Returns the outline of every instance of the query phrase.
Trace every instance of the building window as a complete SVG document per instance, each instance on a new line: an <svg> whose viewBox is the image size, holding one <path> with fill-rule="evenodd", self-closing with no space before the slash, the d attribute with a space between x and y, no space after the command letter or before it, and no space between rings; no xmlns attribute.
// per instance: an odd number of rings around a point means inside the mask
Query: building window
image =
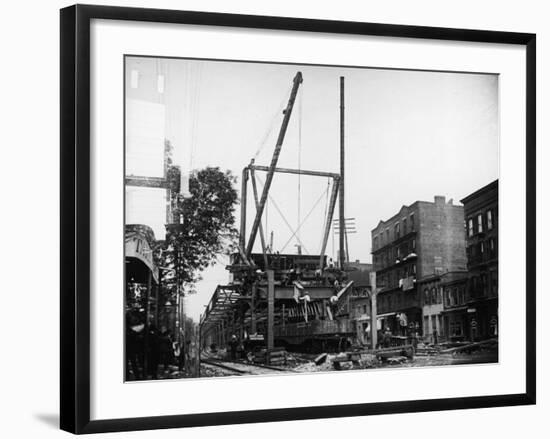
<svg viewBox="0 0 550 439"><path fill-rule="evenodd" d="M487 218L487 228L488 230L492 230L493 228L493 215L492 210L488 210L486 214Z"/></svg>
<svg viewBox="0 0 550 439"><path fill-rule="evenodd" d="M436 304L437 302L436 292L436 288L434 286L431 290L431 302L432 304Z"/></svg>
<svg viewBox="0 0 550 439"><path fill-rule="evenodd" d="M373 248L375 251L378 247L378 238L376 235L373 240Z"/></svg>
<svg viewBox="0 0 550 439"><path fill-rule="evenodd" d="M407 218L403 218L403 235L406 235L407 233Z"/></svg>
<svg viewBox="0 0 550 439"><path fill-rule="evenodd" d="M489 241L489 254L490 258L494 258L496 256L495 245L495 241L492 237Z"/></svg>
<svg viewBox="0 0 550 439"><path fill-rule="evenodd" d="M471 219L468 219L468 237L472 237L474 234L474 229L473 218L469 218Z"/></svg>
<svg viewBox="0 0 550 439"><path fill-rule="evenodd" d="M496 297L498 294L498 272L496 271L492 271L490 275L491 277L491 294Z"/></svg>
<svg viewBox="0 0 550 439"><path fill-rule="evenodd" d="M411 231L414 231L415 229L414 213L412 215L411 213L409 217L410 227Z"/></svg>
<svg viewBox="0 0 550 439"><path fill-rule="evenodd" d="M390 240L390 233L389 228L386 228L386 244L389 244Z"/></svg>
<svg viewBox="0 0 550 439"><path fill-rule="evenodd" d="M478 233L482 233L483 231L483 215L481 214L479 214L477 218L477 231Z"/></svg>
<svg viewBox="0 0 550 439"><path fill-rule="evenodd" d="M496 337L498 334L498 319L496 315L492 315L489 321L489 335L493 337Z"/></svg>
<svg viewBox="0 0 550 439"><path fill-rule="evenodd" d="M394 229L394 233L395 239L398 239L400 236L400 224L399 222L395 224Z"/></svg>
<svg viewBox="0 0 550 439"><path fill-rule="evenodd" d="M424 291L424 303L427 305L431 304L430 303L430 299L429 290L426 288Z"/></svg>
<svg viewBox="0 0 550 439"><path fill-rule="evenodd" d="M487 292L488 286L487 277L486 273L482 273L481 276L481 281L482 295L485 296L486 296L488 291Z"/></svg>
<svg viewBox="0 0 550 439"><path fill-rule="evenodd" d="M452 336L462 336L462 323L459 321L454 321L450 323L450 331Z"/></svg>

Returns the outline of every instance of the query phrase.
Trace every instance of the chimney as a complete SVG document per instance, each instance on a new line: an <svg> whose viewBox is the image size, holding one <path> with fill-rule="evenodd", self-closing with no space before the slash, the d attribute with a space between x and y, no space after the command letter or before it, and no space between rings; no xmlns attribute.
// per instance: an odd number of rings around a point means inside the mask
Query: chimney
<svg viewBox="0 0 550 439"><path fill-rule="evenodd" d="M446 200L445 196L440 196L436 195L435 197L434 195L434 201L436 205L444 205L446 201Z"/></svg>

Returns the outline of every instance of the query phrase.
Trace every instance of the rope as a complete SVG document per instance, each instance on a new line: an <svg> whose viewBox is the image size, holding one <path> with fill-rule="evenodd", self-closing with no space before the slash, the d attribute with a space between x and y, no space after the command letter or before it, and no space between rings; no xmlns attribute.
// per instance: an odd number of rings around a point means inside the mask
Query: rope
<svg viewBox="0 0 550 439"><path fill-rule="evenodd" d="M298 106L298 166L298 170L301 171L301 160L302 138L302 92L300 92ZM297 238L299 241L300 237L299 231L301 226L301 174L298 174L298 191L297 204L298 202L297 211L297 222L298 226L297 233Z"/></svg>
<svg viewBox="0 0 550 439"><path fill-rule="evenodd" d="M294 233L294 230L290 224L273 198L269 193L268 197L271 201L273 205L289 229L290 231ZM309 253L301 241L298 238L298 241L306 252L307 253ZM264 184L263 180L258 176L256 176L262 185Z"/></svg>
<svg viewBox="0 0 550 439"><path fill-rule="evenodd" d="M304 219L298 226L296 230L287 241L283 247L281 251L282 253L286 247L290 242L295 235L296 235L298 241L300 241L300 238L298 234L299 230L309 217L325 195L325 191L323 191L320 196L314 204Z"/></svg>
<svg viewBox="0 0 550 439"><path fill-rule="evenodd" d="M256 160L260 153L265 147L270 136L273 131L276 122L282 111L285 106L286 97L283 97L281 101L275 111L271 119L267 130L264 135L260 144L253 157Z"/></svg>

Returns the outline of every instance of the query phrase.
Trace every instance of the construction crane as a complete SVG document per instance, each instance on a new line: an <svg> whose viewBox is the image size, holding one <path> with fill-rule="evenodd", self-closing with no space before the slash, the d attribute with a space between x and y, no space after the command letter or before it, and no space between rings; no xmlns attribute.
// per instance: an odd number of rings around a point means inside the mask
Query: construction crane
<svg viewBox="0 0 550 439"><path fill-rule="evenodd" d="M269 167L258 165L253 160L242 170L240 235L238 249L227 268L232 274L232 282L228 285L217 287L201 319L202 339L224 345L229 333L253 334L255 338L261 327L265 336L262 340L268 353L274 349L275 338L286 346L307 342L320 343L318 349L324 349L327 344L339 345L354 332L353 323L346 316L346 301L353 289L353 282L347 282L344 263L346 259L343 236L345 231L343 180L344 167L343 96L343 78L340 78L341 97L340 108L341 115L340 148L340 173L311 170L284 168L277 166L300 85L304 82L300 71L294 77L289 99L283 113L283 118ZM333 183L326 211L326 216L321 238L321 248L319 255L292 254L281 254L273 251L272 235L268 245L262 223L262 218L275 173L327 178ZM335 208L339 198L340 249L338 266L327 264L326 249L328 238L332 227ZM247 193L249 180L251 182L255 208L255 213L248 240L246 236ZM260 196L257 183L258 172L267 173ZM262 253L252 253L258 233L261 241ZM306 322L308 326L305 331L300 322Z"/></svg>

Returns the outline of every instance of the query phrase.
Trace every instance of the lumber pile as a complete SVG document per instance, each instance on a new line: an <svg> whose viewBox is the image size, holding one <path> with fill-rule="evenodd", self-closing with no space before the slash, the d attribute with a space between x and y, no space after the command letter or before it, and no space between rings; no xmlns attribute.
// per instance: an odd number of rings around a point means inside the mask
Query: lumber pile
<svg viewBox="0 0 550 439"><path fill-rule="evenodd" d="M469 353L478 349L486 347L495 346L499 343L497 339L490 339L482 341L470 343L455 347L446 349L439 351L442 353L452 354L461 353Z"/></svg>
<svg viewBox="0 0 550 439"><path fill-rule="evenodd" d="M266 349L259 349L254 352L253 362L256 363L267 364L277 366L286 365L287 361L287 353L285 348L275 348L268 352Z"/></svg>

